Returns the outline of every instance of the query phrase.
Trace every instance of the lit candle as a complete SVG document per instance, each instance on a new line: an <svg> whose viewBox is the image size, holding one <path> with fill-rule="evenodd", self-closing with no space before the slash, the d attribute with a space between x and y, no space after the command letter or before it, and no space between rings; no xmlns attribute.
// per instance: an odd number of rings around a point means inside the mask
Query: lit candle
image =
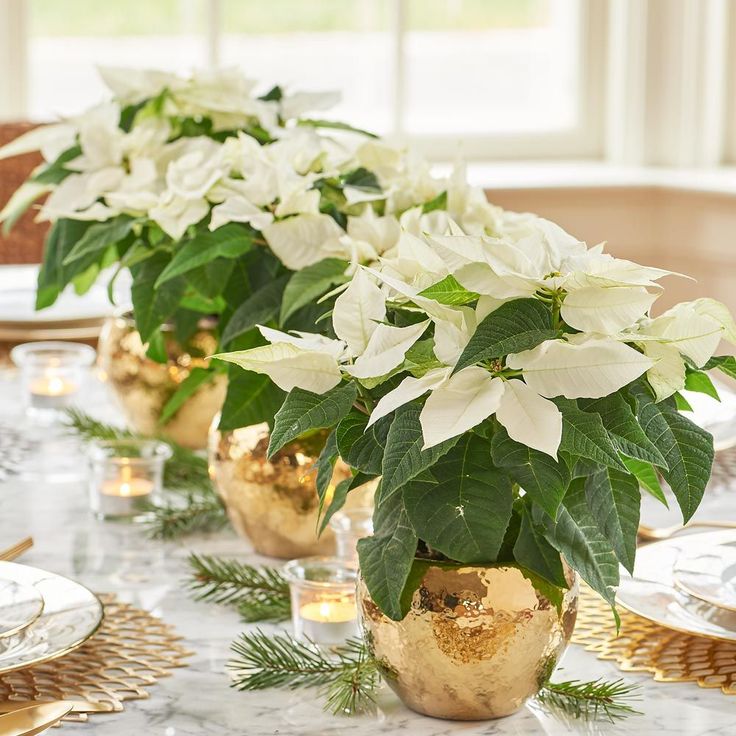
<svg viewBox="0 0 736 736"><path fill-rule="evenodd" d="M100 489L99 512L106 517L121 517L134 516L144 512L154 490L154 484L150 479L133 476L132 469L128 463L123 463L120 468L120 474L118 478L103 481Z"/></svg>
<svg viewBox="0 0 736 736"><path fill-rule="evenodd" d="M58 375L54 369L50 367L44 370L43 375L31 381L29 388L30 392L30 404L33 409L59 409L67 406L71 397L76 393L78 388L76 384Z"/></svg>
<svg viewBox="0 0 736 736"><path fill-rule="evenodd" d="M301 606L300 613L303 623L302 631L304 635L316 643L333 644L339 644L358 633L357 618L357 611L355 597L346 596L336 600L312 601Z"/></svg>

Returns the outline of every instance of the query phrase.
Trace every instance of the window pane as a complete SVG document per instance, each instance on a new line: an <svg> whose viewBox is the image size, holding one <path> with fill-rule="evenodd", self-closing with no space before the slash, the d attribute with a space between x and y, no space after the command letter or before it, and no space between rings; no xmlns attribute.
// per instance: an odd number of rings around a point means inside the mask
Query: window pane
<svg viewBox="0 0 736 736"><path fill-rule="evenodd" d="M221 61L223 65L239 65L249 77L271 84L282 84L299 91L336 90L342 92L342 103L325 113L325 117L340 119L379 132L387 131L390 125L391 73L392 45L388 29L390 3L386 0L273 0L263 1L225 0L223 7L223 34Z"/></svg>
<svg viewBox="0 0 736 736"><path fill-rule="evenodd" d="M405 41L406 65L405 126L413 134L471 134L520 133L559 130L574 127L579 117L579 0L409 0L408 30Z"/></svg>
<svg viewBox="0 0 736 736"><path fill-rule="evenodd" d="M60 114L74 114L105 97L105 88L95 71L97 65L155 68L184 72L205 64L204 20L205 0L119 0L104 2L96 0L30 0L29 85L29 113L32 118L42 120L54 118Z"/></svg>

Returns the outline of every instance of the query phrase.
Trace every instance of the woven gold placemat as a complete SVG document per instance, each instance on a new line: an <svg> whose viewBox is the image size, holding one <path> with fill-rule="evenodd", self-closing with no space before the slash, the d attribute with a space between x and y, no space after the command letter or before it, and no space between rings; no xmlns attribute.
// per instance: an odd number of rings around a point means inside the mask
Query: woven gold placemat
<svg viewBox="0 0 736 736"><path fill-rule="evenodd" d="M113 595L100 595L105 614L104 621L96 634L77 650L58 659L0 676L0 701L84 700L103 705L107 712L123 711L125 700L149 698L147 688L156 684L157 680L170 675L172 668L186 666L185 659L193 654L180 644L182 638L175 634L173 627L145 611L120 601ZM87 721L87 715L76 714L64 720ZM96 718L99 713L90 713Z"/></svg>
<svg viewBox="0 0 736 736"><path fill-rule="evenodd" d="M672 631L620 608L621 626L618 637L610 606L584 585L581 591L579 614L571 641L598 655L598 659L613 660L624 671L651 673L656 682L693 682L704 688L720 688L724 694L736 695L736 644Z"/></svg>

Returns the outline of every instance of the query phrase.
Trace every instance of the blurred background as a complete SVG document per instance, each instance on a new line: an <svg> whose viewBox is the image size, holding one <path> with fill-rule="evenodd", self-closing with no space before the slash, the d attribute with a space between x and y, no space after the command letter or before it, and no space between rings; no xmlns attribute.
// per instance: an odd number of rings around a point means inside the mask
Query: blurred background
<svg viewBox="0 0 736 736"><path fill-rule="evenodd" d="M278 83L305 90L339 89L343 102L328 114L391 137L431 158L440 167L460 157L467 161L472 182L485 186L492 201L512 209L534 211L551 218L591 244L607 239L614 254L694 274L698 283L671 280L661 305L707 293L736 307L736 295L730 287L736 273L732 242L736 231L736 65L736 2L730 0L255 0L0 0L0 137L10 139L27 123L48 121L80 111L105 95L95 69L99 64L159 68L185 72L204 66L237 66L266 86ZM28 224L0 246L0 260L20 262L38 260L39 230ZM32 160L0 162L0 205L33 164Z"/></svg>

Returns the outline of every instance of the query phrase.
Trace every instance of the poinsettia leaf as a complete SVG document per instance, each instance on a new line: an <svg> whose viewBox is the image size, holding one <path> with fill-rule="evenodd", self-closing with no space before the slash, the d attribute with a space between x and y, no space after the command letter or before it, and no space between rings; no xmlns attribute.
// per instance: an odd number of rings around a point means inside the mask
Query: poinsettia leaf
<svg viewBox="0 0 736 736"><path fill-rule="evenodd" d="M624 456L623 461L627 468L637 479L641 488L643 488L666 507L669 507L667 499L662 488L656 470L652 464Z"/></svg>
<svg viewBox="0 0 736 736"><path fill-rule="evenodd" d="M438 210L447 210L447 202L448 194L446 190L444 190L433 198L422 205L422 213L425 214Z"/></svg>
<svg viewBox="0 0 736 736"><path fill-rule="evenodd" d="M322 517L319 528L319 536L323 533L332 517L345 505L349 492L373 480L376 476L358 472L354 477L345 479L339 483L335 488L334 493Z"/></svg>
<svg viewBox="0 0 736 736"><path fill-rule="evenodd" d="M491 448L494 465L502 468L529 495L530 499L547 513L552 519L556 518L557 511L571 479L570 471L566 463L557 461L545 453L530 448L511 439L505 429L501 428L494 433Z"/></svg>
<svg viewBox="0 0 736 736"><path fill-rule="evenodd" d="M459 437L452 438L425 450L422 449L424 441L419 420L420 408L410 403L398 408L388 431L382 465L382 494L386 499L424 470L432 465L456 444Z"/></svg>
<svg viewBox="0 0 736 736"><path fill-rule="evenodd" d="M357 387L353 381L341 386L338 386L324 394L317 394L298 388L292 389L276 415L268 449L268 456L272 457L279 449L309 430L330 427L338 423L349 411L357 397Z"/></svg>
<svg viewBox="0 0 736 736"><path fill-rule="evenodd" d="M418 538L409 520L404 504L402 493L393 493L387 496L379 488L374 516L374 534L370 537L359 540L357 546L361 573L372 599L387 616L394 620L400 620L406 615L412 598L404 593L414 563Z"/></svg>
<svg viewBox="0 0 736 736"><path fill-rule="evenodd" d="M105 222L95 222L87 229L82 237L65 257L63 262L66 267L77 261L90 256L97 258L112 245L124 239L130 232L136 220L126 215L120 215Z"/></svg>
<svg viewBox="0 0 736 736"><path fill-rule="evenodd" d="M555 586L562 587L567 587L567 582L565 578L560 553L546 540L543 527L534 523L532 516L528 509L524 508L521 514L521 521L519 531L513 549L514 560L521 565Z"/></svg>
<svg viewBox="0 0 736 736"><path fill-rule="evenodd" d="M583 481L577 479L571 485L559 509L556 523L543 516L547 540L564 556L567 561L597 593L613 606L615 602L615 589L619 582L619 564L611 545L602 533L587 504Z"/></svg>
<svg viewBox="0 0 736 736"><path fill-rule="evenodd" d="M389 415L380 419L366 429L368 416L360 412L354 410L341 420L337 428L337 441L341 456L351 467L356 468L368 474L380 475L382 471L382 464L388 433L393 417Z"/></svg>
<svg viewBox="0 0 736 736"><path fill-rule="evenodd" d="M349 280L345 273L349 265L347 261L334 258L327 258L293 273L290 277L283 292L283 298L280 308L279 322L282 326L288 318L302 307L315 301L327 292L331 287Z"/></svg>
<svg viewBox="0 0 736 736"><path fill-rule="evenodd" d="M617 468L623 471L627 470L619 457L617 450L607 432L600 415L596 413L584 411L578 408L576 401L559 397L553 400L560 410L563 418L562 438L560 448L571 455L587 458L597 463Z"/></svg>
<svg viewBox="0 0 736 736"><path fill-rule="evenodd" d="M585 481L585 494L589 508L601 531L611 544L619 562L633 575L636 548L636 540L639 523L641 498L638 481L633 475L608 467L589 477Z"/></svg>
<svg viewBox="0 0 736 736"><path fill-rule="evenodd" d="M252 329L257 325L266 323L277 315L285 285L289 275L282 275L258 289L247 298L234 312L226 325L222 335L222 344L227 345L230 341Z"/></svg>
<svg viewBox="0 0 736 736"><path fill-rule="evenodd" d="M183 405L201 386L210 381L214 380L217 374L216 370L200 367L193 367L186 378L181 383L163 407L158 421L160 425L166 424L178 411Z"/></svg>
<svg viewBox="0 0 736 736"><path fill-rule="evenodd" d="M715 356L710 359L703 368L703 370L710 370L716 368L728 376L736 379L736 358L733 356L727 355L729 356Z"/></svg>
<svg viewBox="0 0 736 736"><path fill-rule="evenodd" d="M454 306L460 306L472 303L479 298L479 294L466 289L450 274L435 284L423 290L418 295L432 299L442 304Z"/></svg>
<svg viewBox="0 0 736 736"><path fill-rule="evenodd" d="M217 257L235 258L247 252L253 247L254 231L247 227L236 223L229 223L211 232L207 230L198 232L191 240L185 241L181 247L176 251L170 262L158 277L154 287L158 288L170 280L207 263Z"/></svg>
<svg viewBox="0 0 736 736"><path fill-rule="evenodd" d="M510 353L518 353L535 347L546 340L553 339L557 333L553 328L551 312L540 300L530 298L512 300L503 304L483 319L463 351L454 369L455 372L484 360L503 357Z"/></svg>
<svg viewBox="0 0 736 736"><path fill-rule="evenodd" d="M338 449L336 436L336 432L333 430L328 437L324 447L315 464L316 468L316 488L320 501L320 514L326 497L327 491L331 482L336 461L338 457Z"/></svg>
<svg viewBox="0 0 736 736"><path fill-rule="evenodd" d="M719 401L720 399L718 392L709 376L705 373L701 371L688 370L686 374L685 389L691 391L705 394Z"/></svg>
<svg viewBox="0 0 736 736"><path fill-rule="evenodd" d="M464 437L429 469L410 481L403 490L405 508L413 527L420 538L451 559L463 563L495 562L512 514L513 496L511 482L507 475L490 466L490 442L477 435L469 434Z"/></svg>
<svg viewBox="0 0 736 736"><path fill-rule="evenodd" d="M657 447L651 442L642 429L631 407L626 399L620 392L616 393L604 398L595 400L583 399L578 399L578 406L585 411L600 415L605 429L608 433L615 447L623 455L665 468L667 464Z"/></svg>
<svg viewBox="0 0 736 736"><path fill-rule="evenodd" d="M676 409L679 411L684 411L693 412L693 407L683 395L679 392L675 392L673 396L675 403Z"/></svg>
<svg viewBox="0 0 736 736"><path fill-rule="evenodd" d="M274 416L285 400L286 394L272 382L268 376L243 370L237 366L231 365L228 371L228 383L226 397L223 406L219 425L219 429L225 431L253 425L266 422L272 427Z"/></svg>
<svg viewBox="0 0 736 736"><path fill-rule="evenodd" d="M638 404L638 417L644 431L661 452L668 464L668 470L662 470L662 474L671 487L680 507L685 523L691 518L701 501L711 473L714 454L712 435L681 415L669 400L655 404L650 394L640 387L635 387Z"/></svg>

